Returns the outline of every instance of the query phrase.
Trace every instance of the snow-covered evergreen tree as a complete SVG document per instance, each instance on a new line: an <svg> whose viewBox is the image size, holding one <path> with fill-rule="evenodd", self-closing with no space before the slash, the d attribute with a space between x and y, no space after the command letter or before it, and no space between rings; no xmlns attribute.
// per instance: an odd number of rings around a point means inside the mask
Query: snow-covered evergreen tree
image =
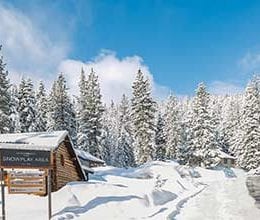
<svg viewBox="0 0 260 220"><path fill-rule="evenodd" d="M104 109L101 99L100 86L99 87L98 77L92 69L86 80L84 80L84 75L81 76L81 87L80 85L81 95L80 101L81 109L81 113L79 125L81 134L81 139L82 139L80 144L83 150L89 151L93 155L99 158L103 157L102 156L101 138L102 130L102 126L101 122L102 120L102 116Z"/></svg>
<svg viewBox="0 0 260 220"><path fill-rule="evenodd" d="M181 164L187 164L192 154L191 154L189 142L191 135L192 113L192 99L186 98L182 98L184 99L180 102L179 115L179 128L180 126L179 133L179 142L176 151L176 157L177 161Z"/></svg>
<svg viewBox="0 0 260 220"><path fill-rule="evenodd" d="M11 101L10 90L9 92L10 85L8 77L8 71L5 70L6 65L3 60L3 56L0 56L0 133L7 133L10 131L11 121L10 114L11 116L11 107L10 105ZM2 46L0 44L0 51L1 53L1 48Z"/></svg>
<svg viewBox="0 0 260 220"><path fill-rule="evenodd" d="M212 130L215 136L215 139L217 144L223 152L229 153L228 152L228 147L226 143L225 142L224 136L222 134L221 129L222 115L222 108L223 108L222 104L224 101L222 96L215 95L211 95L210 97L209 108L209 114L210 114Z"/></svg>
<svg viewBox="0 0 260 220"><path fill-rule="evenodd" d="M221 116L220 129L220 134L219 138L220 142L220 146L224 152L225 152L229 153L233 155L238 155L239 153L238 152L240 145L238 142L241 130L240 124L241 118L241 105L242 101L241 99L242 95L234 95L230 96L225 96L223 100L223 104Z"/></svg>
<svg viewBox="0 0 260 220"><path fill-rule="evenodd" d="M107 164L115 166L120 166L117 155L117 150L119 131L118 133L119 119L119 115L118 108L114 103L112 100L110 106L106 107L105 106L105 110L103 114L102 121L103 128L102 129L102 136L101 134L102 139L101 143L102 149L102 156L103 160L105 160Z"/></svg>
<svg viewBox="0 0 260 220"><path fill-rule="evenodd" d="M169 159L177 159L176 155L177 153L177 148L179 144L180 138L180 130L178 106L177 100L175 96L171 95L170 95L167 101L166 106L165 118L166 124L165 123L166 141L166 158Z"/></svg>
<svg viewBox="0 0 260 220"><path fill-rule="evenodd" d="M133 147L133 140L131 132L131 128L130 109L130 105L128 100L126 96L124 94L121 101L121 102L119 106L119 114L118 135L118 140L115 154L115 158L119 166L127 168L128 167L132 167L135 165L135 161Z"/></svg>
<svg viewBox="0 0 260 220"><path fill-rule="evenodd" d="M135 80L132 87L133 88L132 109L131 114L133 125L134 147L136 159L136 164L142 164L153 159L154 155L154 144L155 122L155 103L151 96L151 92L149 80L145 78L144 74L139 69Z"/></svg>
<svg viewBox="0 0 260 220"><path fill-rule="evenodd" d="M77 142L77 147L79 148L87 151L88 149L87 131L88 129L87 125L88 123L88 115L86 115L86 110L85 112L86 104L86 96L87 90L86 85L87 87L86 76L84 71L82 68L81 73L79 85L79 89L80 93L78 101L78 106L77 121L78 125Z"/></svg>
<svg viewBox="0 0 260 220"><path fill-rule="evenodd" d="M76 115L74 107L68 94L68 89L66 83L66 81L63 75L64 74L59 74L58 78L53 84L49 98L49 117L48 130L55 130L53 131L62 130L67 130L69 133L71 138L74 143L76 142Z"/></svg>
<svg viewBox="0 0 260 220"><path fill-rule="evenodd" d="M18 110L19 103L18 94L18 90L16 85L11 85L10 89L11 101L11 105L10 103L11 109L11 116L10 114L11 122L10 131L11 133L15 133L20 131L20 126Z"/></svg>
<svg viewBox="0 0 260 220"><path fill-rule="evenodd" d="M238 161L240 166L245 169L248 170L256 168L260 165L260 85L260 80L256 77L247 85L244 98L244 103L242 117L242 122L241 126L243 131L241 137L240 142L241 148Z"/></svg>
<svg viewBox="0 0 260 220"><path fill-rule="evenodd" d="M192 154L189 163L192 165L202 165L206 167L210 167L216 165L217 161L217 144L215 136L214 128L212 125L212 119L209 112L209 104L210 98L209 94L206 90L205 85L201 83L198 87L193 103L193 111L192 122L191 127L190 150Z"/></svg>
<svg viewBox="0 0 260 220"><path fill-rule="evenodd" d="M30 132L37 131L36 116L37 112L36 111L36 102L34 89L33 84L31 79L25 79L23 77L19 86L18 97L18 112L19 116L20 132Z"/></svg>
<svg viewBox="0 0 260 220"><path fill-rule="evenodd" d="M36 115L36 119L37 131L46 131L47 129L47 125L48 117L47 119L48 104L48 100L46 92L45 87L42 81L40 81L39 87L37 92L36 95L36 108L37 112Z"/></svg>
<svg viewBox="0 0 260 220"><path fill-rule="evenodd" d="M167 138L165 130L165 121L161 113L159 112L157 119L156 129L155 138L155 145L156 149L155 154L155 159L158 160L162 161L166 159L166 144Z"/></svg>

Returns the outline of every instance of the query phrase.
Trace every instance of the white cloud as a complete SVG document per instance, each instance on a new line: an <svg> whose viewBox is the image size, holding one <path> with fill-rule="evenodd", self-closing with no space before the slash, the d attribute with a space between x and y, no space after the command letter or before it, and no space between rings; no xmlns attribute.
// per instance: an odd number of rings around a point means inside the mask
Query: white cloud
<svg viewBox="0 0 260 220"><path fill-rule="evenodd" d="M67 44L61 40L55 42L51 41L47 33L37 28L37 24L34 24L31 19L16 9L10 7L4 6L0 4L0 44L3 44L3 50L10 74L10 78L15 81L20 78L21 73L34 78L51 78L50 74L54 71L59 63L66 57L68 50Z"/></svg>
<svg viewBox="0 0 260 220"><path fill-rule="evenodd" d="M215 81L211 83L210 82L208 89L211 94L221 95L232 94L237 94L243 92L244 88L241 86L237 85L233 83L219 81Z"/></svg>
<svg viewBox="0 0 260 220"><path fill-rule="evenodd" d="M41 25L32 17L26 15L20 11L12 7L0 3L0 44L3 44L3 52L5 61L8 64L9 76L12 82L18 83L22 76L29 77L35 81L44 80L48 88L56 76L56 72L64 72L67 78L72 94L77 94L78 88L78 82L82 66L85 70L87 74L92 67L96 71L99 77L103 97L106 102L112 99L118 101L124 93L130 96L132 83L139 68L149 77L152 85L154 95L159 98L163 98L170 93L168 88L155 83L152 75L147 65L144 64L143 59L139 56L133 56L125 57L121 59L117 57L115 52L103 50L97 57L90 61L86 61L67 59L69 50L68 42L59 36L62 36L59 29L58 37L54 38L50 36L56 30L43 30L39 28ZM67 34L64 29L64 36Z"/></svg>
<svg viewBox="0 0 260 220"><path fill-rule="evenodd" d="M59 67L59 71L64 73L67 77L70 89L72 90L74 94L78 92L78 85L79 77L82 67L86 73L90 73L91 67L98 74L101 87L101 91L105 101L108 102L112 99L116 101L120 100L122 94L131 95L131 86L136 74L139 68L150 79L155 95L160 98L164 96L169 92L168 88L158 85L154 82L153 77L147 65L144 64L142 58L138 56L131 56L120 59L116 56L115 52L109 51L102 51L94 60L85 62L80 61L76 60L66 60L62 61Z"/></svg>

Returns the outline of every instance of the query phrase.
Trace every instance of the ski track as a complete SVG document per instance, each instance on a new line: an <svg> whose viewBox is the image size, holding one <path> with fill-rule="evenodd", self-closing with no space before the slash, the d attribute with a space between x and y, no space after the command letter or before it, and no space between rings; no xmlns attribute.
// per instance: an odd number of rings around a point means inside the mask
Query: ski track
<svg viewBox="0 0 260 220"><path fill-rule="evenodd" d="M214 179L205 181L208 185L203 191L192 198L185 203L181 208L178 215L176 215L176 220L244 220L260 220L260 209L257 209L254 204L254 200L249 196L248 191L245 184L246 176L243 171L238 170L236 173L237 177L233 178L229 178L224 176L222 178L218 175L215 176Z"/></svg>

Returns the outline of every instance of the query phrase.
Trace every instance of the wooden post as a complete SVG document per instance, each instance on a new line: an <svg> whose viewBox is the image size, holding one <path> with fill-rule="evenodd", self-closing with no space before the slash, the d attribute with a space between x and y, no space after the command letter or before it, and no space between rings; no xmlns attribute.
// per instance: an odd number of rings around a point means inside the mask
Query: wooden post
<svg viewBox="0 0 260 220"><path fill-rule="evenodd" d="M51 169L49 169L48 172L47 184L48 188L48 219L50 220L52 216L52 207L51 192L51 184L52 186L51 181Z"/></svg>
<svg viewBox="0 0 260 220"><path fill-rule="evenodd" d="M5 212L5 193L4 189L5 191L4 186L4 170L5 169L1 168L1 191L2 197L1 195L2 199L2 219L4 220L6 219Z"/></svg>

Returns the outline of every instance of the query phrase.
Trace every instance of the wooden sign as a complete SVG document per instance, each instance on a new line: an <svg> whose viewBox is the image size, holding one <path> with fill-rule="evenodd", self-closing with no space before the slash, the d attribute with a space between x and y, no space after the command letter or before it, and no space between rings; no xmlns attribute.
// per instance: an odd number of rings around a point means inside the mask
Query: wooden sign
<svg viewBox="0 0 260 220"><path fill-rule="evenodd" d="M29 194L42 195L46 195L46 174L44 171L28 172L30 173L13 171L8 174L8 192L11 194Z"/></svg>
<svg viewBox="0 0 260 220"><path fill-rule="evenodd" d="M0 166L4 168L45 168L50 167L51 163L50 159L52 154L48 151L42 151L26 150L6 149L1 149L0 152Z"/></svg>

